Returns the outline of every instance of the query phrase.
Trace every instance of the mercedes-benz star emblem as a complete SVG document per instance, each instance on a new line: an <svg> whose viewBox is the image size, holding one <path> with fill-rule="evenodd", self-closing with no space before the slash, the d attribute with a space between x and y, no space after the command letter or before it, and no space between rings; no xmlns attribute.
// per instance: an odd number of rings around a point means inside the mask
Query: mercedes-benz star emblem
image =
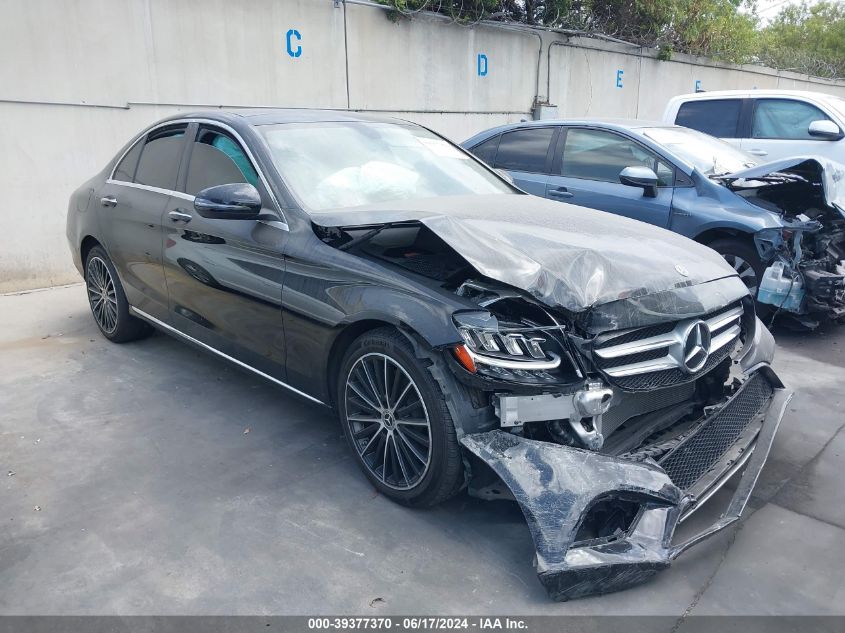
<svg viewBox="0 0 845 633"><path fill-rule="evenodd" d="M683 354L683 359L684 367L689 374L695 373L704 367L708 359L710 353L711 335L710 329L706 323L702 321L697 321L691 325L687 333L684 343Z"/></svg>
<svg viewBox="0 0 845 633"><path fill-rule="evenodd" d="M679 264L678 264L676 265L675 266L675 270L681 275L685 277L689 277L689 271L683 266Z"/></svg>

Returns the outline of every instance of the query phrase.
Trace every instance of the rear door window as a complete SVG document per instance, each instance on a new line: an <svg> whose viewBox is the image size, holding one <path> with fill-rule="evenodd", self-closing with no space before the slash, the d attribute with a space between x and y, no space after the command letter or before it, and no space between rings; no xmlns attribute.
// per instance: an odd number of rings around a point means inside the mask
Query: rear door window
<svg viewBox="0 0 845 633"><path fill-rule="evenodd" d="M169 190L175 190L182 151L184 147L186 125L182 125L155 130L149 133L145 142L135 174L134 183Z"/></svg>
<svg viewBox="0 0 845 633"><path fill-rule="evenodd" d="M495 163L497 152L501 136L497 135L476 146L471 150L474 155L492 167Z"/></svg>
<svg viewBox="0 0 845 633"><path fill-rule="evenodd" d="M721 138L739 138L739 126L742 104L742 99L707 99L690 101L682 104L679 109L675 123L678 125L690 128Z"/></svg>
<svg viewBox="0 0 845 633"><path fill-rule="evenodd" d="M538 173L546 173L546 164L549 147L556 130L552 127L544 127L542 128L528 128L506 133L501 136L495 161L495 167L508 170Z"/></svg>
<svg viewBox="0 0 845 633"><path fill-rule="evenodd" d="M187 194L194 195L206 188L218 185L237 183L248 183L258 187L258 174L240 144L227 134L214 128L200 128L195 141L192 146L185 188Z"/></svg>
<svg viewBox="0 0 845 633"><path fill-rule="evenodd" d="M134 177L139 158L144 145L143 138L135 143L133 147L128 151L115 168L113 175L114 180L126 182L133 182Z"/></svg>
<svg viewBox="0 0 845 633"><path fill-rule="evenodd" d="M819 108L808 103L791 99L757 99L755 104L752 122L752 137L756 139L818 140L809 134L809 124L817 120L831 120Z"/></svg>

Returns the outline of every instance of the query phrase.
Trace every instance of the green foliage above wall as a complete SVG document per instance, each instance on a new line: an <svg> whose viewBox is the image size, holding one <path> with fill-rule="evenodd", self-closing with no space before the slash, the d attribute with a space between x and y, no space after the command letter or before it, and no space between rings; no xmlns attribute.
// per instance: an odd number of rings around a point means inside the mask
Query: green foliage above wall
<svg viewBox="0 0 845 633"><path fill-rule="evenodd" d="M777 68L825 77L845 77L845 3L824 1L811 5L786 6L766 27L760 24L752 0L377 0L393 7L392 18L396 19L422 11L432 11L449 16L456 21L465 24L486 20L501 21L616 38L639 45L659 48L661 59L670 59L673 53L689 53L733 63L761 63Z"/></svg>

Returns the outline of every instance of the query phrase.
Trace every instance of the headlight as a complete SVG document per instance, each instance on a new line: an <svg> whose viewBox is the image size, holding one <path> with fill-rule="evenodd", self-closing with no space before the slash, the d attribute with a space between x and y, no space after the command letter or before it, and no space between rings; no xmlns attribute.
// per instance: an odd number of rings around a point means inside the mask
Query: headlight
<svg viewBox="0 0 845 633"><path fill-rule="evenodd" d="M581 378L580 372L572 361L563 339L564 335L561 327L545 327L522 323L502 323L494 315L485 312L457 313L454 320L464 342L454 349L455 357L466 370L504 380L533 383L554 383Z"/></svg>

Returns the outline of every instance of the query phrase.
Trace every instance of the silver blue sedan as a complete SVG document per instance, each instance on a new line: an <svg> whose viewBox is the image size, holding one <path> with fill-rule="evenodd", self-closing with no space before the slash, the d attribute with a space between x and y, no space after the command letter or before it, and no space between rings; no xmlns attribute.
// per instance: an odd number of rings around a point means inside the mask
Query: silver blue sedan
<svg viewBox="0 0 845 633"><path fill-rule="evenodd" d="M718 139L690 129L653 122L621 120L553 120L508 124L477 134L462 144L480 159L510 175L517 186L530 193L641 220L690 237L717 250L735 268L766 312L784 312L811 327L826 318L845 318L845 209L841 194L833 184L845 168L837 164L802 156L758 166L753 157ZM759 285L769 279L768 289L758 294Z"/></svg>

